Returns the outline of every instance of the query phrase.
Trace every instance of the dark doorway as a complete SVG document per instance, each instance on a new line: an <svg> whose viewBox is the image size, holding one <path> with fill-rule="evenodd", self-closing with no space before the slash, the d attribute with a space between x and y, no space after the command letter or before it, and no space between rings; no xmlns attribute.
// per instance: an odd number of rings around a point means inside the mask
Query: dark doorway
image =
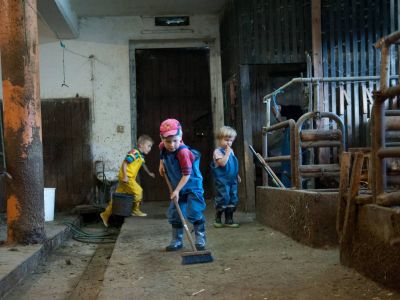
<svg viewBox="0 0 400 300"><path fill-rule="evenodd" d="M149 134L155 141L155 147L146 158L146 163L151 171L158 173L159 159L158 145L160 141L159 134L159 126L161 121L167 118L176 118L181 122L183 129L183 141L191 147L200 151L202 155L201 160L201 169L204 180L205 197L209 197L211 189L210 171L209 166L211 161L214 144L212 129L212 121L210 93L209 55L208 49L151 49L149 50L136 50L137 101L137 113L138 135ZM168 200L167 189L163 180L158 174L155 180L144 174L141 178L141 184L144 190L144 200Z"/></svg>

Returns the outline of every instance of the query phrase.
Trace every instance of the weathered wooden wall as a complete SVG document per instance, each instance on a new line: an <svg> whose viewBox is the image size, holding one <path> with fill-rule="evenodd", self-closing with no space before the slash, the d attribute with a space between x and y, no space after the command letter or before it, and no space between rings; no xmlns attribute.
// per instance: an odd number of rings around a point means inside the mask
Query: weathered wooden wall
<svg viewBox="0 0 400 300"><path fill-rule="evenodd" d="M356 1L350 0L322 0L321 14L322 24L323 70L324 77L363 76L380 75L380 53L373 46L377 40L391 32L399 29L399 3L395 0L360 0ZM338 84L334 83L324 85L324 97L329 106L329 111L336 113L345 119L347 130L347 139L349 146L365 146L366 136L366 125L370 116L371 103L365 93L366 88L369 92L377 88L377 81L372 82ZM394 63L392 69L392 75L396 72ZM344 97L343 90L349 98Z"/></svg>
<svg viewBox="0 0 400 300"><path fill-rule="evenodd" d="M236 152L239 158L241 175L244 181L239 190L239 198L245 198L246 202L241 206L246 210L251 210L254 204L254 176L252 172L252 159L248 152L247 145L255 143L256 149L261 152L261 131L265 109L261 97L271 89L279 87L279 84L286 80L290 80L291 76L300 76L301 69L306 62L306 52L311 50L311 21L310 0L297 1L293 0L230 0L221 15L220 23L222 74L224 85L224 99L225 123L234 126L238 131L238 138L234 146ZM289 73L280 72L280 67L291 70ZM283 63L287 67L282 67Z"/></svg>
<svg viewBox="0 0 400 300"><path fill-rule="evenodd" d="M90 142L90 130L89 99L83 98L76 98L72 99L50 99L42 101L43 150L45 187L56 187L56 211L67 210L75 206L86 202L90 198L93 186L92 157Z"/></svg>
<svg viewBox="0 0 400 300"><path fill-rule="evenodd" d="M43 147L44 173L44 187L56 187L56 211L65 211L75 206L86 202L91 196L93 186L92 157L90 142L90 131L89 100L85 98L77 98L73 99L48 99L42 101L42 125ZM5 193L5 178L0 176L0 212L5 212L6 208Z"/></svg>
<svg viewBox="0 0 400 300"><path fill-rule="evenodd" d="M269 64L292 63L305 63L305 52L311 50L311 21L310 0L230 0L227 4L221 16L220 27L222 60L223 78L224 82L230 77L237 72L237 66L240 64Z"/></svg>

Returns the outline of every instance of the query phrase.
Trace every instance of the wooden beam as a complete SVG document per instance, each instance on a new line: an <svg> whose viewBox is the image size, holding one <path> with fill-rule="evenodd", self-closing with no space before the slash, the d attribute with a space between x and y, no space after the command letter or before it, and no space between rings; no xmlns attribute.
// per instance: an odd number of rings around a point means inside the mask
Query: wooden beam
<svg viewBox="0 0 400 300"><path fill-rule="evenodd" d="M321 16L321 0L312 0L311 6L312 26L312 50L313 54L312 57L313 61L314 77L323 77L323 62L322 39ZM316 85L314 91L314 106L313 104L314 111L325 112L329 111L328 99L325 99L324 92L323 83ZM320 163L329 163L329 149L320 149L318 157ZM317 128L324 128L324 125L328 123L324 119L317 121Z"/></svg>
<svg viewBox="0 0 400 300"><path fill-rule="evenodd" d="M15 0L0 0L0 42L2 69L4 112L4 135L7 170L13 178L7 180L7 243L33 244L43 242L45 237L44 226L43 173L42 134L41 121L41 109L39 87L39 63L36 0L19 1Z"/></svg>
<svg viewBox="0 0 400 300"><path fill-rule="evenodd" d="M313 55L312 57L313 61L314 77L323 77L323 70L322 59L323 55L322 50L322 41L321 18L321 0L312 0L312 49ZM322 112L328 111L325 107L324 99L320 100L323 95L323 85L321 84L316 86L314 104L314 109ZM318 92L320 97L317 99Z"/></svg>
<svg viewBox="0 0 400 300"><path fill-rule="evenodd" d="M255 177L255 172L252 154L248 150L248 146L253 144L252 141L251 95L250 90L249 65L240 65L240 92L239 99L240 103L241 119L240 119L242 135L237 142L243 147L239 157L242 161L241 167L243 168L240 173L242 176L242 182L238 187L245 190L245 202L242 206L245 212L254 212L255 208L255 187L254 183Z"/></svg>

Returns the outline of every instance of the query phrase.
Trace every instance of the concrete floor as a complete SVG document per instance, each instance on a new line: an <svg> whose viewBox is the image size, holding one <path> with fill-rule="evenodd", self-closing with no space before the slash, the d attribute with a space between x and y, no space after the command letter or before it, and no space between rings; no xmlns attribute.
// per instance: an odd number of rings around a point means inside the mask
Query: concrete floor
<svg viewBox="0 0 400 300"><path fill-rule="evenodd" d="M170 240L170 228L165 218L166 203L145 203L143 210L150 214L145 218L128 218L123 226L105 274L102 287L99 294L99 299L188 299L194 297L198 299L377 299L400 299L400 294L384 288L353 271L340 265L337 249L317 250L297 243L276 231L272 230L253 221L255 215L243 214L236 214L242 226L238 229L225 228L217 229L212 227L213 212L211 208L207 211L208 223L208 248L215 258L215 262L206 264L181 266L180 252L168 253L163 250Z"/></svg>
<svg viewBox="0 0 400 300"><path fill-rule="evenodd" d="M113 245L97 245L81 243L71 240L57 250L41 265L37 271L26 278L6 299L113 299L228 299L232 300L241 299L364 299L380 300L387 299L400 299L400 294L384 288L362 276L353 270L339 265L338 249L317 250L297 243L282 234L254 221L254 215L239 213L238 218L242 225L239 229L216 229L211 226L213 211L210 204L206 215L208 219L208 247L215 259L214 263L181 266L181 252L168 253L163 250L170 240L170 228L165 217L167 203L145 203L143 210L150 214L145 218L132 217L126 219L114 248ZM100 223L95 226L99 231Z"/></svg>

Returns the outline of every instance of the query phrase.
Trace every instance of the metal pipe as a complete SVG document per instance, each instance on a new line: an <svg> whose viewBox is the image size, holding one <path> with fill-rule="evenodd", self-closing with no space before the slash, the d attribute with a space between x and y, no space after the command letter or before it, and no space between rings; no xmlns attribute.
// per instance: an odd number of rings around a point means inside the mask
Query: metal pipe
<svg viewBox="0 0 400 300"><path fill-rule="evenodd" d="M293 175L295 171L294 160L294 135L295 121L292 119L291 119L278 123L268 127L263 127L263 145L265 145L265 151L263 150L263 157L265 161L272 162L277 162L289 160L291 161L291 174L292 181L291 179L292 186L295 186L295 179ZM290 155L286 156L268 157L266 154L268 153L267 142L267 134L270 132L285 128L289 127L290 133L289 131L290 147ZM263 185L268 185L268 177L265 179L263 174Z"/></svg>
<svg viewBox="0 0 400 300"><path fill-rule="evenodd" d="M262 135L263 140L262 145L262 156L264 157L268 157L268 138L266 132L263 132L263 137ZM266 103L266 120L265 126L267 129L270 125L270 115L271 103L271 99L270 99L264 103ZM263 184L264 186L268 186L268 175L263 172L262 177Z"/></svg>
<svg viewBox="0 0 400 300"><path fill-rule="evenodd" d="M373 118L373 126L371 127L372 143L372 151L371 155L372 165L372 193L377 203L378 203L378 196L384 193L386 186L386 164L384 158L389 157L392 155L397 156L397 152L399 148L385 149L385 128L386 130L385 106L384 102L400 92L400 85L388 88L390 75L388 77L389 67L389 47L395 42L400 39L400 31L398 31L380 39L374 46L381 49L381 71L380 90L374 93Z"/></svg>
<svg viewBox="0 0 400 300"><path fill-rule="evenodd" d="M295 126L295 123L293 119L290 119L279 123L277 123L273 125L268 127L264 127L263 129L265 132L269 132L278 130L284 128L292 126Z"/></svg>
<svg viewBox="0 0 400 300"><path fill-rule="evenodd" d="M301 130L303 125L307 120L319 117L320 118L329 118L337 123L337 127L342 133L339 140L340 142L340 146L337 153L341 154L346 147L346 143L344 134L344 124L341 118L334 113L326 112L309 112L298 118L300 119L296 122L294 138L295 144L294 149L294 153L295 173L291 176L296 178L296 188L301 189L302 187L302 178L301 174L300 169L303 168L302 163L302 149Z"/></svg>
<svg viewBox="0 0 400 300"><path fill-rule="evenodd" d="M267 99L269 99L275 94L296 83L306 83L329 82L346 82L353 81L351 82L373 81L379 81L381 77L379 76L355 76L351 77L317 77L305 78L297 77L299 78L294 78L287 83L275 90L274 92L270 93L263 97L263 102L266 103ZM393 75L388 77L391 79L398 79L400 75Z"/></svg>
<svg viewBox="0 0 400 300"><path fill-rule="evenodd" d="M392 147L390 148L383 148L378 150L378 153L377 153L380 158L387 158L400 157L400 147Z"/></svg>
<svg viewBox="0 0 400 300"><path fill-rule="evenodd" d="M275 162L290 161L291 159L291 155L285 155L283 156L267 157L263 159L267 162Z"/></svg>

